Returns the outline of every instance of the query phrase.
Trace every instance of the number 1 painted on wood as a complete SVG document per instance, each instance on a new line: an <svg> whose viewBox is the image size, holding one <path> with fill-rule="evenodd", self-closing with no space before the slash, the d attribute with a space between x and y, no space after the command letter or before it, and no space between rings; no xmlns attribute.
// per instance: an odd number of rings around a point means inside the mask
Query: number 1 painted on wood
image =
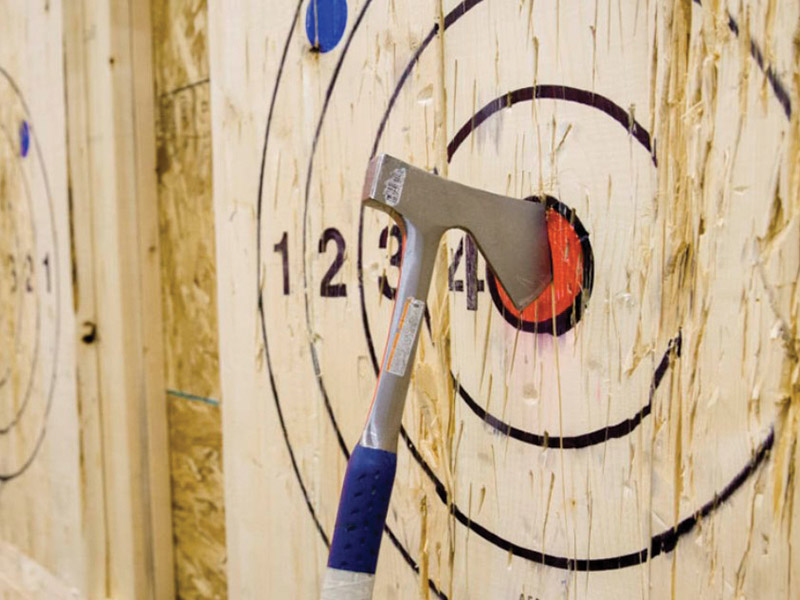
<svg viewBox="0 0 800 600"><path fill-rule="evenodd" d="M279 252L282 256L283 278L283 295L289 295L290 291L288 261L288 234L285 230L279 243L275 244L273 248L275 252Z"/></svg>

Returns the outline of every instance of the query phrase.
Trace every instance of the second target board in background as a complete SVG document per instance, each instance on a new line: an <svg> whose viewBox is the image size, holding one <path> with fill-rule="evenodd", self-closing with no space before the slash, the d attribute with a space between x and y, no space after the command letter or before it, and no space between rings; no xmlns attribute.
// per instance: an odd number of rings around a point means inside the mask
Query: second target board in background
<svg viewBox="0 0 800 600"><path fill-rule="evenodd" d="M769 223L759 203L787 185L786 143L790 112L785 87L750 47L741 44L735 14L718 36L716 97L703 87L698 93L707 110L692 134L711 150L686 158L711 173L681 209L666 192L678 153L653 64L654 40L664 26L654 8L520 4L489 0L452 3L441 16L426 3L351 2L343 37L316 54L301 31L304 3L298 5L270 103L259 190L260 308L270 383L296 479L322 543L329 543L345 459L360 434L388 326L399 269L399 232L384 214L360 209L361 186L369 157L384 151L468 185L523 198L545 199L552 208L548 222L554 254L554 291L521 314L515 313L469 238L454 230L439 263L438 291L450 293L444 306L434 296L405 417L397 478L379 567L376 597L384 597L417 581L437 597L610 597L679 569L676 596L728 586L726 578L695 577L714 557L734 571L741 560L735 549L703 534L700 520L715 521L745 543L741 514L773 446L775 414L768 399L778 396L785 351L770 333L775 321L763 299L784 275L769 266L775 255L758 255L768 275L760 279L752 265L756 239ZM693 51L702 57L702 6L694 4ZM672 244L681 218L689 222L687 247ZM670 586L644 585L656 597L670 597ZM765 403L755 412L750 397L755 386ZM740 87L742 65L750 64L751 77ZM768 97L759 109L752 108L764 87ZM757 528L768 528L769 517L759 513ZM744 313L749 327L730 327Z"/></svg>
<svg viewBox="0 0 800 600"><path fill-rule="evenodd" d="M60 314L55 231L51 193L35 128L22 92L10 73L0 66L0 481L8 481L24 473L33 461L43 441L55 383Z"/></svg>

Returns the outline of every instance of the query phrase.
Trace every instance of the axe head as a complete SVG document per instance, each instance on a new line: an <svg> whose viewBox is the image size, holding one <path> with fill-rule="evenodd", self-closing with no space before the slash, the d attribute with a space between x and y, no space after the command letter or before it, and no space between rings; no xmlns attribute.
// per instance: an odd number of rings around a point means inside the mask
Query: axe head
<svg viewBox="0 0 800 600"><path fill-rule="evenodd" d="M447 229L461 228L470 234L517 309L522 310L540 295L552 280L552 267L546 220L545 204L512 198L469 187L434 175L388 155L382 153L371 160L364 187L363 198L365 203L388 212L400 221L409 220L425 236L429 243L437 243Z"/></svg>

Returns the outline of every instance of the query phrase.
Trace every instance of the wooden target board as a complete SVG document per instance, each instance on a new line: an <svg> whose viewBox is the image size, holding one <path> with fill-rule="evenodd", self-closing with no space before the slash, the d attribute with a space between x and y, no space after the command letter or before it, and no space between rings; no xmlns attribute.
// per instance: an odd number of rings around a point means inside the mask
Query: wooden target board
<svg viewBox="0 0 800 600"><path fill-rule="evenodd" d="M313 597L318 593L346 462L363 426L388 328L400 265L401 235L388 216L360 207L366 163L382 151L465 184L546 203L555 281L537 302L517 312L468 235L452 230L442 242L404 419L396 480L378 567L375 598L551 598L790 597L798 592L790 543L799 539L792 521L797 386L798 161L795 27L798 7L787 3L748 7L681 2L617 3L322 1L288 4L242 1L210 5L212 109L222 377L230 593L245 596L268 586L280 597Z"/></svg>
<svg viewBox="0 0 800 600"><path fill-rule="evenodd" d="M60 3L50 3L49 9L6 2L0 3L4 44L0 48L0 529L3 542L4 575L1 588L20 594L35 593L65 597L84 587L80 501L79 429L75 391L68 207L66 181L65 114L63 101L63 57Z"/></svg>
<svg viewBox="0 0 800 600"><path fill-rule="evenodd" d="M32 463L44 437L46 418L52 399L60 326L59 298L57 286L60 282L51 265L56 259L56 234L49 182L36 130L32 129L32 120L21 92L11 74L3 69L3 109L1 130L3 135L2 164L3 170L0 186L2 190L3 240L3 253L8 281L3 290L3 339L10 343L3 343L3 365L0 369L0 385L3 395L4 424L1 429L6 447L1 454L8 461L2 477L6 482L20 476Z"/></svg>

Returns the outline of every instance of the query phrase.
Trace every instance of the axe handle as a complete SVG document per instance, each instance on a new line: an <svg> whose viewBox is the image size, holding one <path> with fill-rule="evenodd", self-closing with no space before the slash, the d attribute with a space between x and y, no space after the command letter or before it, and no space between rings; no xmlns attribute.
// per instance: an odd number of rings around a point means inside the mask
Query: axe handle
<svg viewBox="0 0 800 600"><path fill-rule="evenodd" d="M369 600L372 596L372 589L379 551L395 475L397 455L393 452L365 447L358 443L349 460L341 495L322 593L322 600Z"/></svg>
<svg viewBox="0 0 800 600"><path fill-rule="evenodd" d="M440 235L425 235L406 218L401 223L404 232L401 268L390 329L372 404L364 431L349 460L344 480L322 593L322 600L369 600L372 596L372 589L379 551L396 470L397 446L405 400L424 311Z"/></svg>

